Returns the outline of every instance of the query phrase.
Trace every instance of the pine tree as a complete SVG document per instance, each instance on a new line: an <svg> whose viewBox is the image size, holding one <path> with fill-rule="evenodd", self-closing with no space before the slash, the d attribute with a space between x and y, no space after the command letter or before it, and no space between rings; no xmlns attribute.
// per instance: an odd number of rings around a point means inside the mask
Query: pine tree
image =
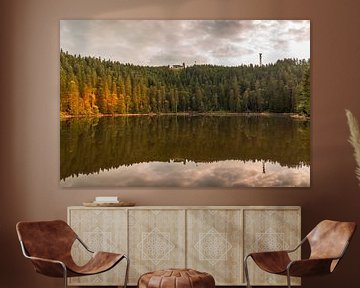
<svg viewBox="0 0 360 288"><path fill-rule="evenodd" d="M235 112L260 112L267 111L280 113L287 112L295 112L306 115L310 115L310 60L286 59L280 60L275 63L264 66L244 65L233 67L206 65L191 66L178 70L172 70L167 67L161 67L139 66L91 57L82 57L78 55L71 55L61 50L60 55L60 109L61 115L91 115L101 113L139 113L189 112L193 111L204 112L214 111Z"/></svg>
<svg viewBox="0 0 360 288"><path fill-rule="evenodd" d="M74 116L80 115L80 95L78 85L75 80L71 80L70 82L68 94L69 96L69 114L72 115L76 115Z"/></svg>
<svg viewBox="0 0 360 288"><path fill-rule="evenodd" d="M310 66L307 66L304 75L301 85L300 91L297 102L297 106L296 109L298 113L303 114L307 116L310 116Z"/></svg>

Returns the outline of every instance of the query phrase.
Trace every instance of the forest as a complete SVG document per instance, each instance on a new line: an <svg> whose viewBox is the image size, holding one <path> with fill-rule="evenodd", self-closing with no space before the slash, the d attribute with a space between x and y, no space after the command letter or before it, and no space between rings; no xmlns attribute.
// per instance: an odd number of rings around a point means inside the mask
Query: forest
<svg viewBox="0 0 360 288"><path fill-rule="evenodd" d="M60 117L73 116L93 116L105 114L116 115L116 114L187 113L197 112L201 113L214 112L256 113L264 112L277 113L295 113L306 116L310 116L310 59L283 59L271 64L259 65L220 66L216 65L196 65L188 66L182 65L170 66L142 66L121 63L96 57L73 55L60 50Z"/></svg>

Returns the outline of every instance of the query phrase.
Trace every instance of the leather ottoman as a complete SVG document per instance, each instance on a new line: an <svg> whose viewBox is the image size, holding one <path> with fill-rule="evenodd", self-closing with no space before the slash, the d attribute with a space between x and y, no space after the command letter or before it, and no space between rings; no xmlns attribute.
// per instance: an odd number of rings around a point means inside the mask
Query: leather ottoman
<svg viewBox="0 0 360 288"><path fill-rule="evenodd" d="M195 270L189 269L165 269L167 270L162 270L151 272L146 273L141 276L138 281L138 288L215 288L215 281L212 275L204 272L200 272Z"/></svg>

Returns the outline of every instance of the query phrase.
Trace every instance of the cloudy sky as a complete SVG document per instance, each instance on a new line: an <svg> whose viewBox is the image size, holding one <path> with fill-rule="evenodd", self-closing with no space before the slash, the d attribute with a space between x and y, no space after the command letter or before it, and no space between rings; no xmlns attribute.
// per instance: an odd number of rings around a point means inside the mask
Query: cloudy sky
<svg viewBox="0 0 360 288"><path fill-rule="evenodd" d="M196 64L208 64L234 66L245 64L259 64L259 53L263 53L263 64L271 63L284 58L296 58L305 59L310 58L310 21L302 20L155 20L60 20L60 45L63 50L73 54L80 54L84 56L93 56L139 65L148 65L152 66L180 64L184 62L188 65Z"/></svg>

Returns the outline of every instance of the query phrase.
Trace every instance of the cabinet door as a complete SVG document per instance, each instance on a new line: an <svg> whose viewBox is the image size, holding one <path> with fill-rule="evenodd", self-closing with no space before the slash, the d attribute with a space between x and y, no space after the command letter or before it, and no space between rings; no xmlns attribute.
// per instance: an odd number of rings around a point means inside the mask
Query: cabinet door
<svg viewBox="0 0 360 288"><path fill-rule="evenodd" d="M169 268L185 268L185 210L147 209L135 209L129 211L129 254L131 261L131 266L129 278L130 284L136 284L140 275L146 272Z"/></svg>
<svg viewBox="0 0 360 288"><path fill-rule="evenodd" d="M213 210L205 209L203 210L187 210L187 266L194 269L207 272L213 275L217 285L238 285L243 282L242 277L242 258L243 260L242 245L243 236L242 227L242 210L223 210L219 209Z"/></svg>
<svg viewBox="0 0 360 288"><path fill-rule="evenodd" d="M127 253L127 217L125 209L70 209L68 216L69 224L89 248L94 251L102 251L120 253ZM121 261L117 266L106 272L91 276L69 278L69 285L122 285L124 280L126 261ZM83 264L87 262L90 257L88 253L77 240L73 246L72 253L73 257L76 263Z"/></svg>
<svg viewBox="0 0 360 288"><path fill-rule="evenodd" d="M244 210L244 250L244 254L246 255L252 252L283 250L295 248L301 242L300 219L300 209L268 209L250 210ZM252 259L248 259L250 283L253 285L286 285L286 277L267 273L258 268ZM292 258L296 259L300 259L301 254L299 249L296 253L292 253ZM297 285L301 284L299 278L292 278L292 284Z"/></svg>

